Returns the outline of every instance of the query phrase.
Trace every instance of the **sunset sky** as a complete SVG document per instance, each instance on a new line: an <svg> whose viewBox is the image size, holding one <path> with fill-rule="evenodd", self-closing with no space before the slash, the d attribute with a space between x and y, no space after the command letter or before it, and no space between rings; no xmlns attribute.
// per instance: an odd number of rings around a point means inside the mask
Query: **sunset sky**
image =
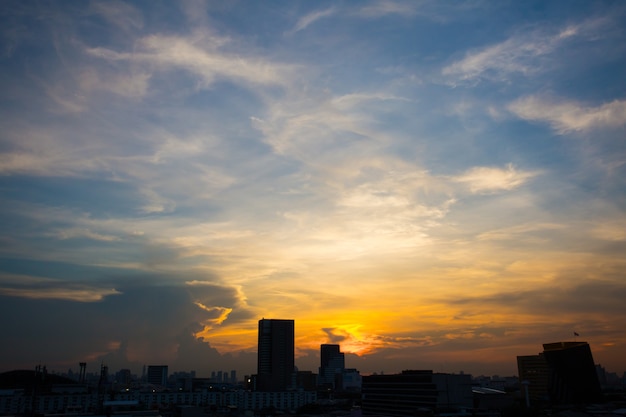
<svg viewBox="0 0 626 417"><path fill-rule="evenodd" d="M62 372L85 360L91 373L104 363L113 371L158 364L207 376L213 371L236 369L241 376L256 372L257 321L262 318L295 319L297 367L318 372L320 343L340 343L347 365L366 373L411 369L505 375L516 375L516 355L538 354L543 343L571 340L589 341L596 362L613 372L626 372L626 3L617 1L175 1L4 1L0 5L0 310L2 321L0 371L44 365Z"/></svg>

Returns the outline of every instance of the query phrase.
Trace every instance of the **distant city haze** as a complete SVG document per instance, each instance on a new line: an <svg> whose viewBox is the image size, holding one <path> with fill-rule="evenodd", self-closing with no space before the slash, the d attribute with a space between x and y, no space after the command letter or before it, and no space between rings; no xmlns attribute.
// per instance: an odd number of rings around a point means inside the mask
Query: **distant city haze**
<svg viewBox="0 0 626 417"><path fill-rule="evenodd" d="M293 319L295 367L317 373L321 365L320 345L339 345L324 352L364 375L417 370L478 375L516 375L518 356L537 355L543 343L587 341L597 364L621 375L626 369L626 77L626 7L620 2L333 1L33 2L0 1L0 312L2 319L0 371L46 366L51 371L98 371L102 365L141 374L144 365L165 365L170 372L194 370L199 377L234 370L239 379L257 372L259 319Z"/></svg>

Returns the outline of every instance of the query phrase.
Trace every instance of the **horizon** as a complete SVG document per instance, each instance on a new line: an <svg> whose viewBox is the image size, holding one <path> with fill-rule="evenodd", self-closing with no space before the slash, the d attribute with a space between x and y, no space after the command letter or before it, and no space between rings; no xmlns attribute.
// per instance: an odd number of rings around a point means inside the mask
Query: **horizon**
<svg viewBox="0 0 626 417"><path fill-rule="evenodd" d="M171 369L167 363L142 363L144 364L137 363L131 364L126 368L111 369L107 363L101 362L99 366L96 366L96 371L89 372L89 363L86 363L86 375L99 375L101 366L106 366L109 370L110 375L123 369L129 369L134 377L141 377L148 366L168 366L168 375L181 372L186 373L194 372L196 378L208 378L212 377L209 373L225 372L227 374L234 370L237 372L237 379L256 374L256 370L248 371L238 369L221 369L218 367L211 369L208 368L204 369L205 374L199 373L193 368L189 369ZM363 376L379 374L398 374L406 370L419 369L428 369L435 373L460 374L467 374L473 377L518 377L517 358L515 358L515 372L507 374L466 372L462 369L455 371L445 371L432 368L409 368L388 372L384 369L362 373L359 369L354 366L348 366L348 360L345 369L355 369ZM46 368L48 372L59 375L67 375L70 371L74 374L78 374L80 370L76 370L71 366L65 369L48 369L46 364L38 364L28 369L22 369L0 370L0 373L18 370L30 370L40 367ZM315 374L320 366L310 367L312 363L311 359L317 360L317 365L320 365L320 355L312 355L307 362L310 368L301 369L296 360L295 369L299 371L311 371ZM626 370L621 371L612 369L608 369L601 364L594 361L594 366L600 366L608 372L618 375L626 375ZM548 344L573 342L587 344L587 342L578 340L570 341L565 341L543 343L542 345ZM352 353L342 352L347 357L354 361L358 356ZM541 352L535 353L526 353L517 356L535 355ZM249 352L256 356L257 352ZM341 344L331 344L337 345L341 348Z"/></svg>
<svg viewBox="0 0 626 417"><path fill-rule="evenodd" d="M367 373L417 369L505 375L517 374L516 356L540 352L543 343L573 339L576 333L590 344L596 363L616 372L626 372L626 140L626 4L610 1L340 1L153 1L27 2L8 0L0 3L0 199L0 313L5 319L0 370L46 364L52 370L101 361L118 370L139 363L168 363L171 369L209 371L218 363L227 369L256 369L256 321L261 317L290 317L296 321L296 364L310 368L322 343L340 344L350 366Z"/></svg>

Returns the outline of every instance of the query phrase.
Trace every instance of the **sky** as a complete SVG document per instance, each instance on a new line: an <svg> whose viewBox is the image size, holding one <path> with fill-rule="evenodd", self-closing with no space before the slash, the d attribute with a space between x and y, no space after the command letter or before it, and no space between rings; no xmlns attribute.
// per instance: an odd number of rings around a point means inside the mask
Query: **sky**
<svg viewBox="0 0 626 417"><path fill-rule="evenodd" d="M168 365L171 372L195 370L198 376L235 368L240 376L256 372L257 321L262 318L295 319L297 367L318 372L320 343L339 343L347 364L364 374L417 369L485 375L517 375L516 356L541 353L543 342L589 341L596 362L612 372L626 372L626 11L621 1L391 1L2 1L0 5L0 314L3 319L0 370L31 369L40 364L61 372L87 361L87 372L128 368L139 374L143 365Z"/></svg>

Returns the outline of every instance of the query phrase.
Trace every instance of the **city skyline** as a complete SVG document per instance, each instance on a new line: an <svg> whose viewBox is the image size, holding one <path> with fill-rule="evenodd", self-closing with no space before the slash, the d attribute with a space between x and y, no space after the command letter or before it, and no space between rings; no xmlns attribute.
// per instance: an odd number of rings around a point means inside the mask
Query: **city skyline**
<svg viewBox="0 0 626 417"><path fill-rule="evenodd" d="M516 356L536 354L538 344L585 338L597 363L614 372L626 371L626 278L626 79L626 5L611 1L319 1L154 1L28 2L9 0L0 2L0 250L0 314L5 318L0 353L0 372L42 364L61 371L83 362L135 369L145 364L167 364L171 370L236 369L239 376L257 369L257 321L263 317L295 319L295 365L303 369L318 370L320 344L340 344L346 365L367 374L417 369L478 374L516 374Z"/></svg>

